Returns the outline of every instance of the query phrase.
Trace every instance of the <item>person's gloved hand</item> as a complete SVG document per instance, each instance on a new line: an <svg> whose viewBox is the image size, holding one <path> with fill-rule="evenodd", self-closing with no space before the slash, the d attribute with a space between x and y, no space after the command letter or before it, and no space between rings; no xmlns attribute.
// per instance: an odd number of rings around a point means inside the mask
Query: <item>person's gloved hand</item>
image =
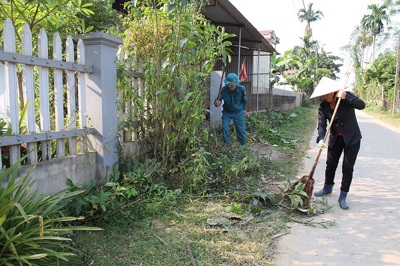
<svg viewBox="0 0 400 266"><path fill-rule="evenodd" d="M339 91L338 91L336 96L337 98L346 99L346 91L342 90L341 90Z"/></svg>
<svg viewBox="0 0 400 266"><path fill-rule="evenodd" d="M325 148L327 148L327 146L324 141L325 140L320 140L317 145L315 149L317 150L321 150Z"/></svg>

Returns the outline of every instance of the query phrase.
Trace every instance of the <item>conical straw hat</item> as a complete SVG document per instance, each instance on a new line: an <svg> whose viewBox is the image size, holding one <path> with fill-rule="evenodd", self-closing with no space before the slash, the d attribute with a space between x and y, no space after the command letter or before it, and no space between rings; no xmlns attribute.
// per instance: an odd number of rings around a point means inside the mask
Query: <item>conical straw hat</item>
<svg viewBox="0 0 400 266"><path fill-rule="evenodd" d="M343 88L342 87L340 83L330 78L326 77L322 77L322 78L316 87L310 98L310 99L318 97L324 95L334 92L338 91Z"/></svg>

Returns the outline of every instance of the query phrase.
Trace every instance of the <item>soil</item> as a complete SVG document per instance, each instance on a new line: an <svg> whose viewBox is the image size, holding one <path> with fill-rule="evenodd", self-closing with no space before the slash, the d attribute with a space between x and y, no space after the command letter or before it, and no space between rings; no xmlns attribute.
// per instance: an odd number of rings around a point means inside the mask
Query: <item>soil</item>
<svg viewBox="0 0 400 266"><path fill-rule="evenodd" d="M285 155L280 151L278 147L260 143L254 143L253 145L252 143L252 148L256 154L257 153L259 156L263 156L266 157L271 160L276 161L285 159Z"/></svg>

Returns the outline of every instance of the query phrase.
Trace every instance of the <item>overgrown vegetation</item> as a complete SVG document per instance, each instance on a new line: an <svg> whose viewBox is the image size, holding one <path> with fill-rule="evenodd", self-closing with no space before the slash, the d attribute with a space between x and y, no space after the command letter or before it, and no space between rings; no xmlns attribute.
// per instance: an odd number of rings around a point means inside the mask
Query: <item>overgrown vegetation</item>
<svg viewBox="0 0 400 266"><path fill-rule="evenodd" d="M127 127L131 126L129 121L137 121L141 127L146 130L141 137L152 147L154 157L161 158L163 167L174 168L188 157L202 149L197 136L203 133L198 130L205 119L205 101L208 90L207 80L217 61L222 60L225 64L230 58L230 42L226 40L233 35L225 33L223 28L214 26L201 13L202 1L175 1L163 0L157 2L157 6L154 1L135 1L126 7L131 12L123 19L124 31L124 53L129 54L128 58L122 62L124 68L130 70L139 68L143 70L146 93L137 93L134 87L123 82L119 88L124 100L120 107L124 111L126 106L134 103L135 111L127 120Z"/></svg>
<svg viewBox="0 0 400 266"><path fill-rule="evenodd" d="M192 255L199 265L216 265L220 264L237 265L272 265L273 259L275 238L287 232L286 223L292 215L299 215L295 207L283 192L295 177L304 152L308 148L310 135L314 129L315 119L315 108L299 108L294 110L283 112L276 111L249 116L247 120L248 135L251 143L243 147L235 145L228 149L222 146L219 136L202 134L203 148L188 158L186 162L173 169L166 180L160 164L153 160L123 162L119 177L86 197L87 202L107 192L110 197L105 204L108 210L100 210L97 206L90 204L82 212L88 215L95 214L90 220L106 230L101 233L78 233L73 242L86 253L86 261L91 261L96 265L187 265ZM272 152L281 155L272 159Z"/></svg>

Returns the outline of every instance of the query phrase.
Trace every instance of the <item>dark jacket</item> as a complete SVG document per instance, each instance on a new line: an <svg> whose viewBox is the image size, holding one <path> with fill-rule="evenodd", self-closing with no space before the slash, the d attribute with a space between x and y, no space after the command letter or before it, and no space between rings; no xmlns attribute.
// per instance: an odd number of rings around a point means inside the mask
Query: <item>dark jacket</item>
<svg viewBox="0 0 400 266"><path fill-rule="evenodd" d="M338 131L341 130L346 147L350 146L360 141L362 137L356 117L354 108L355 109L361 110L365 108L365 103L355 95L349 92L346 92L346 99L342 99L338 109L333 123L331 127L328 146L332 147L335 142L338 135ZM324 139L326 132L328 126L331 120L334 111L326 101L322 101L319 107L318 112L318 132L317 143L322 139Z"/></svg>
<svg viewBox="0 0 400 266"><path fill-rule="evenodd" d="M224 100L223 108L223 112L231 113L235 114L245 110L247 104L246 89L245 87L241 85L237 85L235 91L230 91L228 87L226 85L222 88L220 100Z"/></svg>

